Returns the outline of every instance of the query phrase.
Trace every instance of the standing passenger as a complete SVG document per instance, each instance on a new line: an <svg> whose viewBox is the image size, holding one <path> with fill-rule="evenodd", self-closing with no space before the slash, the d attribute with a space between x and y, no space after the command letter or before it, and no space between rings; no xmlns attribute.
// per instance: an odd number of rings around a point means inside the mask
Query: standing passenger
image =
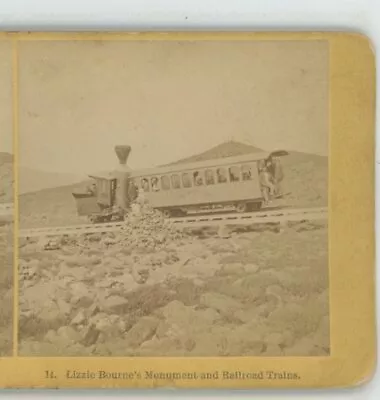
<svg viewBox="0 0 380 400"><path fill-rule="evenodd" d="M273 171L275 186L275 195L277 196L281 196L282 192L281 183L284 177L284 175L281 162L279 158L278 157L274 157L273 162Z"/></svg>
<svg viewBox="0 0 380 400"><path fill-rule="evenodd" d="M260 183L261 188L264 200L264 205L268 205L272 196L274 192L274 187L272 179L272 176L269 170L270 166L270 163L269 163L264 160L259 160L258 164Z"/></svg>

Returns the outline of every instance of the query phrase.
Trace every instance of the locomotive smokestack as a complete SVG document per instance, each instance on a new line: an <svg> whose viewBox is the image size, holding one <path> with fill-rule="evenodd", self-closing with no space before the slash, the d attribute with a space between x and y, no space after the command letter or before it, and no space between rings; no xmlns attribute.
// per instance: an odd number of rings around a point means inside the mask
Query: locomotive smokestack
<svg viewBox="0 0 380 400"><path fill-rule="evenodd" d="M128 196L128 192L129 178L131 172L130 168L126 165L128 157L131 151L131 147L127 145L116 145L114 149L119 161L119 166L116 168L115 175L117 178L116 199L116 203L121 209L126 210L129 204Z"/></svg>
<svg viewBox="0 0 380 400"><path fill-rule="evenodd" d="M120 165L126 165L127 160L131 151L131 147L127 145L119 145L115 146L115 152L119 160Z"/></svg>

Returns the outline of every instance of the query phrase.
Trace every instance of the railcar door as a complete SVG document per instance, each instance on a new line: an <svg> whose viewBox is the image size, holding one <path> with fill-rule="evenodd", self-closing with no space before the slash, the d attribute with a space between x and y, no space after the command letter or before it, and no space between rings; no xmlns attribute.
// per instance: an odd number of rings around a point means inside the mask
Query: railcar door
<svg viewBox="0 0 380 400"><path fill-rule="evenodd" d="M110 179L102 178L97 178L97 201L100 206L105 208L107 207L111 207L113 204L114 192L113 190L114 180Z"/></svg>

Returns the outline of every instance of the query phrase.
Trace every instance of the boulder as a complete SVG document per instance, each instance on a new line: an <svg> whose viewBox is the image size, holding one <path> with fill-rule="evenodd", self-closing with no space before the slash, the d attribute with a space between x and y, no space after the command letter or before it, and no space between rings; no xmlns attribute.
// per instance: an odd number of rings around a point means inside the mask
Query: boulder
<svg viewBox="0 0 380 400"><path fill-rule="evenodd" d="M243 276L245 271L244 267L242 263L229 263L223 265L221 270L218 275L224 276L225 275L241 275Z"/></svg>
<svg viewBox="0 0 380 400"><path fill-rule="evenodd" d="M88 286L82 282L74 281L70 284L69 290L70 289L72 297L80 297L85 296L92 297L88 295L90 292Z"/></svg>
<svg viewBox="0 0 380 400"><path fill-rule="evenodd" d="M283 354L283 352L280 346L276 344L268 344L265 350L262 354L262 356L272 356L270 357L276 356L274 357L282 356Z"/></svg>
<svg viewBox="0 0 380 400"><path fill-rule="evenodd" d="M148 266L136 265L135 264L132 270L132 276L136 283L138 284L142 284L146 283L149 278L150 273L149 268Z"/></svg>
<svg viewBox="0 0 380 400"><path fill-rule="evenodd" d="M128 272L126 272L117 278L118 284L119 282L121 286L123 291L126 293L130 292L134 290L139 287L139 285L135 280L132 275Z"/></svg>
<svg viewBox="0 0 380 400"><path fill-rule="evenodd" d="M159 324L159 319L152 317L143 317L138 320L138 322L126 333L125 338L128 346L133 348L139 346L144 342L151 339L154 335Z"/></svg>
<svg viewBox="0 0 380 400"><path fill-rule="evenodd" d="M60 310L55 303L50 301L45 303L47 305L41 310L39 310L38 314L36 314L40 320L50 323L54 323L54 321L61 320L62 320L62 315Z"/></svg>
<svg viewBox="0 0 380 400"><path fill-rule="evenodd" d="M68 276L72 276L73 277L75 281L83 281L87 279L88 277L88 272L86 268L84 267L73 267L68 269L67 274Z"/></svg>
<svg viewBox="0 0 380 400"><path fill-rule="evenodd" d="M98 339L100 332L95 326L94 324L90 324L84 328L83 332L81 332L82 335L81 344L85 346L90 346L96 343Z"/></svg>
<svg viewBox="0 0 380 400"><path fill-rule="evenodd" d="M311 337L304 337L299 340L295 341L294 345L285 349L284 351L284 355L287 356L295 357L300 356L311 356L318 355L318 349L315 342L314 341Z"/></svg>
<svg viewBox="0 0 380 400"><path fill-rule="evenodd" d="M200 299L200 303L208 307L217 310L221 314L225 316L231 316L235 313L243 308L243 305L239 302L230 297L217 293L206 293L202 295Z"/></svg>
<svg viewBox="0 0 380 400"><path fill-rule="evenodd" d="M273 333L269 333L265 338L265 341L269 347L269 345L275 346L278 346L283 344L285 340L283 335L281 333L277 332L271 332Z"/></svg>
<svg viewBox="0 0 380 400"><path fill-rule="evenodd" d="M122 313L124 309L128 306L128 300L125 298L117 295L113 295L105 299L104 303L102 304L102 308L105 312L113 314L118 314Z"/></svg>
<svg viewBox="0 0 380 400"><path fill-rule="evenodd" d="M67 347L73 344L79 343L81 339L81 336L79 332L78 332L73 328L69 326L63 326L58 329L57 334L56 342L63 346Z"/></svg>
<svg viewBox="0 0 380 400"><path fill-rule="evenodd" d="M70 314L72 308L69 303L64 300L59 298L57 301L57 305L59 309L61 314L66 316Z"/></svg>
<svg viewBox="0 0 380 400"><path fill-rule="evenodd" d="M260 324L253 327L249 324L245 324L238 327L231 331L227 338L226 354L233 356L240 356L247 353L251 355L259 355L265 349L264 336L260 329Z"/></svg>
<svg viewBox="0 0 380 400"><path fill-rule="evenodd" d="M71 321L70 325L81 325L85 323L86 319L86 318L85 314L83 310L80 310Z"/></svg>
<svg viewBox="0 0 380 400"><path fill-rule="evenodd" d="M250 263L251 264L245 264L244 267L244 271L248 274L253 274L257 273L260 269L260 267L258 265Z"/></svg>
<svg viewBox="0 0 380 400"><path fill-rule="evenodd" d="M90 318L91 317L95 315L100 312L100 310L99 306L95 303L92 304L92 305L85 310L86 317Z"/></svg>

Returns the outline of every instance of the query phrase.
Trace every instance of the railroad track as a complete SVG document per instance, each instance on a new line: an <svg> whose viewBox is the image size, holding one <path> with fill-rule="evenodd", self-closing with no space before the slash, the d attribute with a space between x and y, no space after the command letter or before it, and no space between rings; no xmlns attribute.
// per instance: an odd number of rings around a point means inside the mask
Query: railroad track
<svg viewBox="0 0 380 400"><path fill-rule="evenodd" d="M323 220L328 218L327 208L318 208L288 209L256 212L252 213L233 213L216 215L183 217L177 218L170 218L170 222L179 229L215 226L252 225L256 224L279 223L294 221ZM124 222L110 222L112 223L88 224L60 227L49 227L29 229L21 229L19 232L19 238L44 237L50 237L68 235L77 235L113 232L122 230Z"/></svg>

